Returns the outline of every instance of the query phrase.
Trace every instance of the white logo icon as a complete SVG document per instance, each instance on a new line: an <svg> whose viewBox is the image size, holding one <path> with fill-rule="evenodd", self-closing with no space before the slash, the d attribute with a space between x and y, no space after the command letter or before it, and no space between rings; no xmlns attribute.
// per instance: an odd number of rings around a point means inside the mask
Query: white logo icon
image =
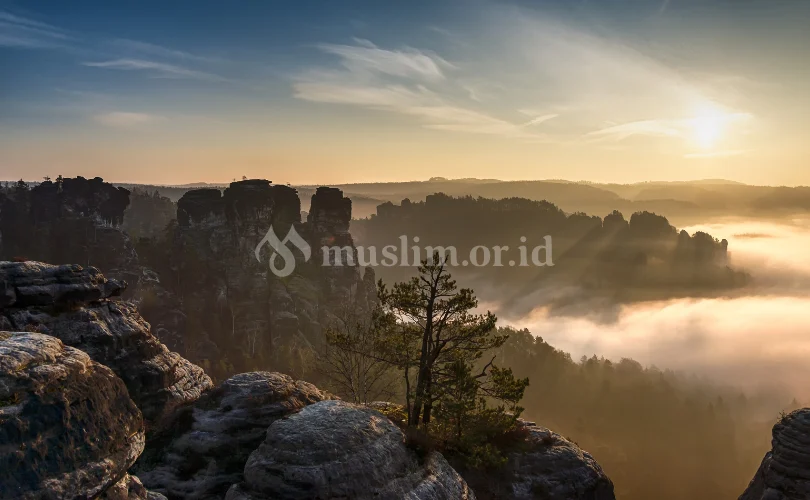
<svg viewBox="0 0 810 500"><path fill-rule="evenodd" d="M257 261L261 262L260 253L263 246L267 243L273 250L269 262L271 271L278 277L285 277L290 275L293 271L295 267L295 257L292 252L287 246L288 241L301 251L306 261L310 260L311 254L311 247L297 232L292 224L288 233L283 240L279 240L274 231L271 225L265 236L257 245L254 252ZM279 255L285 264L280 269L276 265L276 259Z"/></svg>

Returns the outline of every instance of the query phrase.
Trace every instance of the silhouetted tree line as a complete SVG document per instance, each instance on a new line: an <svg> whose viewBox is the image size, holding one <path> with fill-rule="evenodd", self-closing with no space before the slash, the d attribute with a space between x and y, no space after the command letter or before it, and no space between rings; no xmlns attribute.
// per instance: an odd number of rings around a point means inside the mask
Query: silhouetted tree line
<svg viewBox="0 0 810 500"><path fill-rule="evenodd" d="M415 236L419 238L418 246L455 246L459 262L467 258L474 246L510 246L503 254L502 267L456 267L453 272L480 290L482 298L495 300L505 294L520 298L539 289L552 290L552 298L562 301L566 299L554 295L553 289L578 288L577 296L573 300L579 300L582 294L604 297L616 302L705 294L746 285L748 275L728 266L727 240L719 241L706 233L698 232L693 235L675 229L665 217L649 212L636 212L628 220L617 210L602 218L582 213L567 214L552 203L519 198L491 199L467 197L456 198L440 193L428 196L424 202L412 202L406 199L399 205L386 203L379 206L377 214L368 219L353 222L352 228L359 245L382 247L386 245L400 246L400 236L406 235L410 246ZM519 245L525 245L529 253L547 235L551 235L553 267L510 266L508 260L519 262ZM387 281L400 279L409 272L408 268L377 266L377 274Z"/></svg>

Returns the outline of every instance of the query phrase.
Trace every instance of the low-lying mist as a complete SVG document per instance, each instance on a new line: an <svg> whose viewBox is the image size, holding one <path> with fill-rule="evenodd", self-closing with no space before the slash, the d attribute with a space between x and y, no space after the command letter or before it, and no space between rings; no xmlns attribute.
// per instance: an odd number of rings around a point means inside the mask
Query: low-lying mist
<svg viewBox="0 0 810 500"><path fill-rule="evenodd" d="M753 276L753 284L729 297L680 299L638 303L611 307L606 311L595 308L587 314L560 315L556 310L552 315L537 296L538 304L531 313L519 316L511 313L516 309L487 304L501 315L501 322L529 330L574 357L597 355L616 361L628 357L645 364L704 376L718 383L731 385L751 393L767 392L787 398L794 396L804 403L810 401L810 388L806 382L810 376L810 253L810 221L803 219L788 220L784 223L725 220L685 229L691 233L700 230L730 241L731 265L743 268Z"/></svg>

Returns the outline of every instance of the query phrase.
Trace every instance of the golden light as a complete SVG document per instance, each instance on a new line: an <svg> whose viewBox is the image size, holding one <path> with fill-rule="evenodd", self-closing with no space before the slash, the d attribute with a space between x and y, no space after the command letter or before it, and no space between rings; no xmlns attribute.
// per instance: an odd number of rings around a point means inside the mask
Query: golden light
<svg viewBox="0 0 810 500"><path fill-rule="evenodd" d="M705 149L711 149L715 144L723 133L725 126L725 117L717 111L710 110L691 120L691 125L693 137L700 146Z"/></svg>

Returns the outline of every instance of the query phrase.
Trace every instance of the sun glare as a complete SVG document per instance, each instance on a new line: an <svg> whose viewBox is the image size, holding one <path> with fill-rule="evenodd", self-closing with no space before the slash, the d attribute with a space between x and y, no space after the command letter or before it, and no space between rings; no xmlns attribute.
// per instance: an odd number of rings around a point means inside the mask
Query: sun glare
<svg viewBox="0 0 810 500"><path fill-rule="evenodd" d="M692 120L691 124L693 136L697 143L704 149L711 149L722 135L724 127L724 118L722 114L715 110L711 110L703 113Z"/></svg>

